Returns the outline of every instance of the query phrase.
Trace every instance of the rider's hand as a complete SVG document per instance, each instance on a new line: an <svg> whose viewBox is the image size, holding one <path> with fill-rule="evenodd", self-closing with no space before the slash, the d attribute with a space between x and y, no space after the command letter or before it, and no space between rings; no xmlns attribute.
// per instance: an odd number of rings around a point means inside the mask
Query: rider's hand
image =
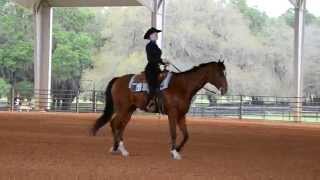
<svg viewBox="0 0 320 180"><path fill-rule="evenodd" d="M165 61L162 62L164 62L163 67L164 65L164 70L166 70L169 65L169 62Z"/></svg>
<svg viewBox="0 0 320 180"><path fill-rule="evenodd" d="M163 60L164 64L167 66L170 64L167 60Z"/></svg>

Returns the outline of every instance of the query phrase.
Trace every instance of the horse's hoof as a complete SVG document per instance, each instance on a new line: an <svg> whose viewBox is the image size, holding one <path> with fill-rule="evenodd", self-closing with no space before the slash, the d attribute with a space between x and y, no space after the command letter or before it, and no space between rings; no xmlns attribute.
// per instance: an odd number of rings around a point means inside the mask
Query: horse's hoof
<svg viewBox="0 0 320 180"><path fill-rule="evenodd" d="M115 150L114 150L112 146L109 151L112 155L120 155L121 153L119 149Z"/></svg>
<svg viewBox="0 0 320 180"><path fill-rule="evenodd" d="M180 154L175 150L173 150L170 152L173 159L176 160L181 160L182 158Z"/></svg>
<svg viewBox="0 0 320 180"><path fill-rule="evenodd" d="M122 156L127 157L129 156L129 152L127 151L121 151Z"/></svg>
<svg viewBox="0 0 320 180"><path fill-rule="evenodd" d="M118 151L120 151L122 155L122 156L126 157L129 156L129 153L126 149L123 142L121 141L119 144Z"/></svg>
<svg viewBox="0 0 320 180"><path fill-rule="evenodd" d="M117 150L114 150L114 149L112 146L109 151L112 155L121 155L125 157L128 157L129 155L129 153L124 146L123 142L120 142L120 143Z"/></svg>

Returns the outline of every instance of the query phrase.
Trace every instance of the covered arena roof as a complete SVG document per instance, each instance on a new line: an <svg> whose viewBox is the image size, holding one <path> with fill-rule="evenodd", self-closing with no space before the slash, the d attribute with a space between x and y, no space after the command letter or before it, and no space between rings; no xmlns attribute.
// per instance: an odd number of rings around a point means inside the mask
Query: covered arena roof
<svg viewBox="0 0 320 180"><path fill-rule="evenodd" d="M52 7L94 7L113 6L144 6L151 10L153 10L153 1L151 0L42 0L42 2L46 2L47 3ZM23 6L30 9L41 2L41 0L12 0Z"/></svg>

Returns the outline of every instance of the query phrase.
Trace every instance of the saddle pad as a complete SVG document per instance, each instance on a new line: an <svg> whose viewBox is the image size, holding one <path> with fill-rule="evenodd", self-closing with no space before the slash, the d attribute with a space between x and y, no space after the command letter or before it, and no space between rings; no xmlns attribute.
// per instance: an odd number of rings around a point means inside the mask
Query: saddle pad
<svg viewBox="0 0 320 180"><path fill-rule="evenodd" d="M140 82L136 82L135 80L136 76L135 74L130 80L129 85L129 89L133 92L149 92L149 88L147 83ZM173 74L172 72L168 72L165 78L160 84L160 91L162 91L168 88L169 84Z"/></svg>

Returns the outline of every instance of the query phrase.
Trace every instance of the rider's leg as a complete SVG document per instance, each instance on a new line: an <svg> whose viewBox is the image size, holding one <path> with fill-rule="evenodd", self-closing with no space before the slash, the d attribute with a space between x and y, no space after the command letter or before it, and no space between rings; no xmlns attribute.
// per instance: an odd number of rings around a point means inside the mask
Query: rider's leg
<svg viewBox="0 0 320 180"><path fill-rule="evenodd" d="M149 96L152 97L158 92L159 92L159 87L158 76L160 72L161 72L159 67L157 66L159 65L149 64L146 67L145 71L146 75L146 79L149 87Z"/></svg>
<svg viewBox="0 0 320 180"><path fill-rule="evenodd" d="M158 107L158 105L156 101L156 97L158 96L160 89L159 91L159 87L158 76L160 72L160 68L156 65L152 64L148 64L146 67L145 71L146 75L146 79L149 87L148 100L147 107L146 107L148 111L153 112L155 113L159 111L157 105Z"/></svg>

